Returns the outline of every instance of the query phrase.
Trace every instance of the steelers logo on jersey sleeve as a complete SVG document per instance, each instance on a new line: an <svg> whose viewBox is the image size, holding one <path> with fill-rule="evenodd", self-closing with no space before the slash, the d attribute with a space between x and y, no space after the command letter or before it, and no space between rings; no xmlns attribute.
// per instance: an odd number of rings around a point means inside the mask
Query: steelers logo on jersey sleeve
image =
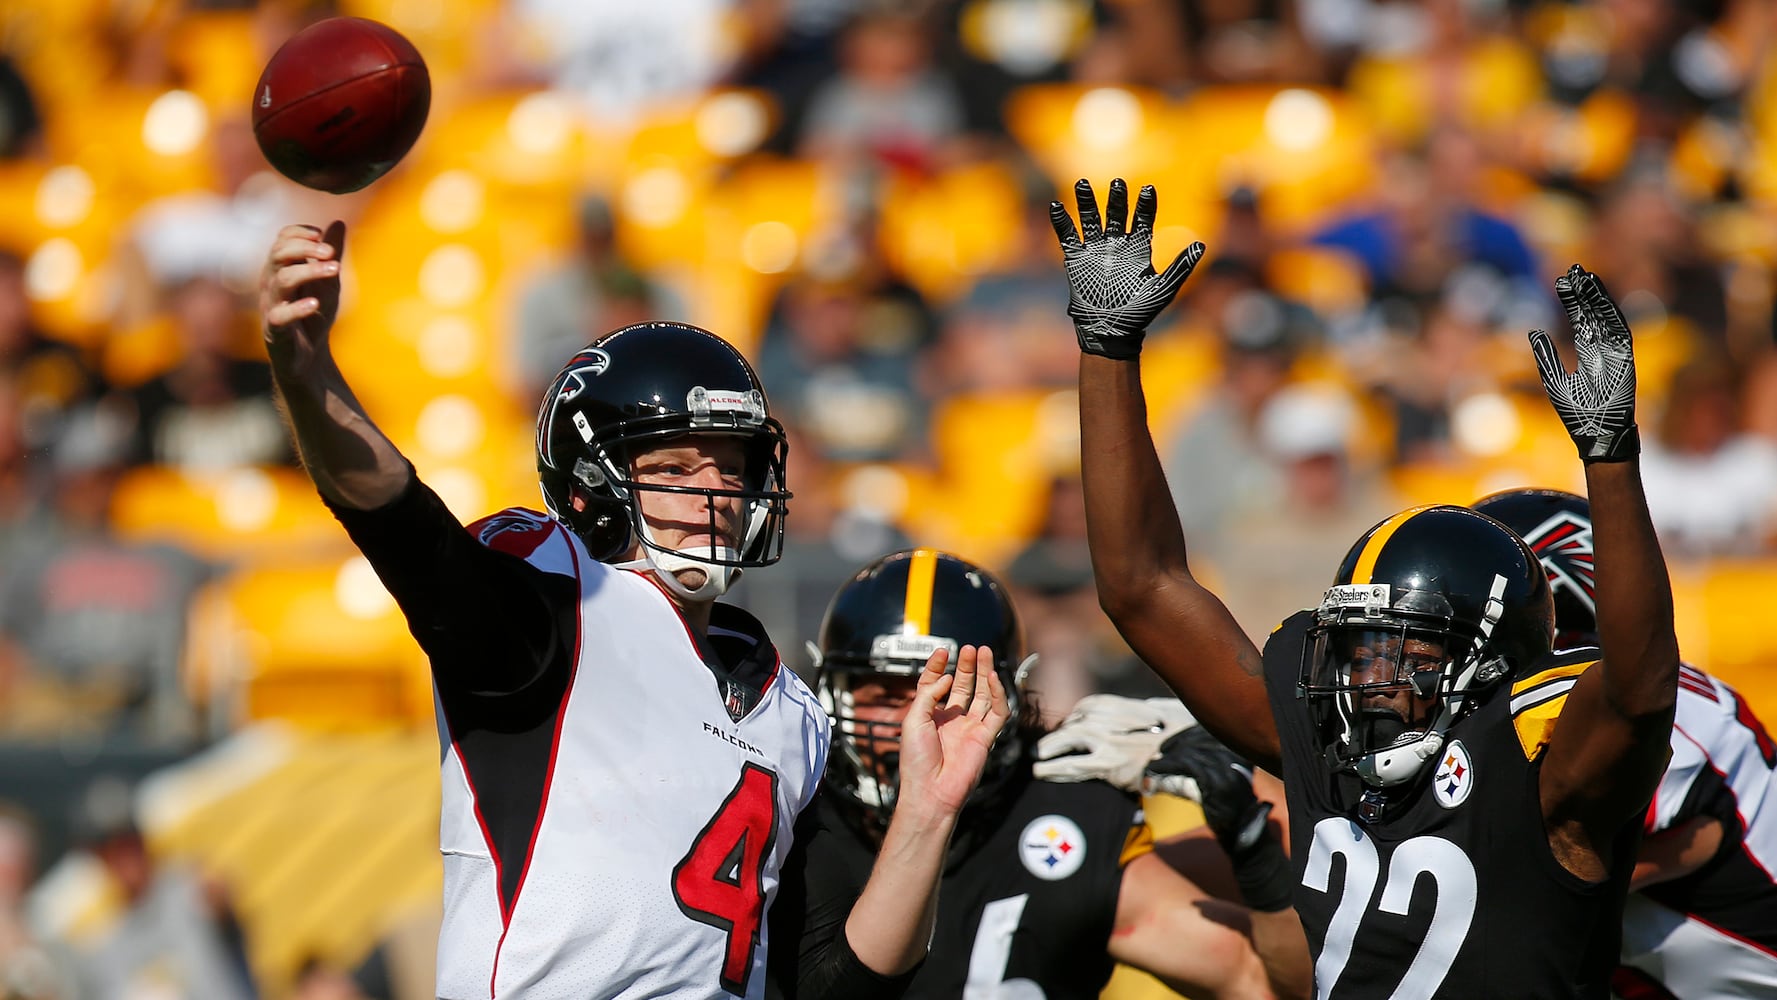
<svg viewBox="0 0 1777 1000"><path fill-rule="evenodd" d="M1060 880L1069 877L1081 868L1087 852L1087 844L1082 830L1073 820L1057 814L1049 814L1034 819L1024 828L1019 841L1020 858L1028 871L1044 880Z"/></svg>

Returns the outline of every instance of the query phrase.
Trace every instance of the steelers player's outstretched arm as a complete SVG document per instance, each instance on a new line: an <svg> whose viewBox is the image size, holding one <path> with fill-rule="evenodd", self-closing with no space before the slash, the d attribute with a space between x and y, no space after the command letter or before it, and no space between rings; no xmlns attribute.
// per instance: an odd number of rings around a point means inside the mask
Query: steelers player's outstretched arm
<svg viewBox="0 0 1777 1000"><path fill-rule="evenodd" d="M1158 198L1152 185L1141 188L1129 227L1126 184L1118 178L1111 183L1102 222L1088 181L1076 183L1080 230L1058 201L1051 204L1052 222L1060 241L1071 292L1069 308L1082 351L1079 376L1082 466L1090 548L1100 604L1136 653L1168 683L1203 725L1246 758L1275 773L1280 770L1278 737L1265 692L1260 653L1218 597L1197 582L1188 565L1184 536L1149 429L1139 361L1141 342L1149 324L1169 304L1204 252L1201 242L1188 246L1162 274L1152 268L1151 245Z"/></svg>
<svg viewBox="0 0 1777 1000"><path fill-rule="evenodd" d="M1602 659L1577 679L1560 714L1541 765L1539 792L1552 850L1570 872L1593 881L1604 879L1612 866L1611 843L1627 822L1644 810L1666 764L1677 695L1679 661L1668 572L1651 522L1639 474L1639 441L1634 420L1635 372L1630 333L1620 311L1597 277L1575 264L1555 285L1574 334L1579 368L1569 373L1545 332L1529 335L1546 390L1584 459L1595 545L1597 611Z"/></svg>
<svg viewBox="0 0 1777 1000"><path fill-rule="evenodd" d="M337 505L360 510L374 510L400 497L412 477L411 466L386 435L371 421L343 377L330 351L330 330L338 314L345 225L336 220L323 232L309 225L284 226L274 242L260 280L260 304L273 379L304 466L323 496Z"/></svg>

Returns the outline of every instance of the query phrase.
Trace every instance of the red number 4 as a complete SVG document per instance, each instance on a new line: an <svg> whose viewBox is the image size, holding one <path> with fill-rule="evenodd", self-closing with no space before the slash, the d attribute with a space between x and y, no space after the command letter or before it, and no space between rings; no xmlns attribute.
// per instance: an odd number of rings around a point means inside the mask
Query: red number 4
<svg viewBox="0 0 1777 1000"><path fill-rule="evenodd" d="M744 764L740 779L673 871L673 891L678 906L689 918L718 928L728 935L720 978L722 989L740 996L746 995L763 919L765 895L762 883L766 861L772 852L777 830L776 794L778 779L777 773L749 762Z"/></svg>

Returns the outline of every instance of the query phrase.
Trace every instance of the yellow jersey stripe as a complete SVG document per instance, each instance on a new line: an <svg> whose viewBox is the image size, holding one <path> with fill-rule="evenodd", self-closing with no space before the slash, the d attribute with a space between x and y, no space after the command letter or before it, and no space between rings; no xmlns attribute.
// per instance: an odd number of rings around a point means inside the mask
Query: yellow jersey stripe
<svg viewBox="0 0 1777 1000"><path fill-rule="evenodd" d="M910 559L904 604L903 630L906 635L929 635L937 553L934 548L915 548Z"/></svg>
<svg viewBox="0 0 1777 1000"><path fill-rule="evenodd" d="M1155 837L1151 827L1144 818L1129 830L1119 858L1119 866L1125 866L1134 859L1154 850Z"/></svg>
<svg viewBox="0 0 1777 1000"><path fill-rule="evenodd" d="M1377 561L1383 548L1395 532L1411 518L1432 505L1421 505L1406 509L1387 519L1374 530L1360 553L1350 583L1356 585L1371 583Z"/></svg>
<svg viewBox="0 0 1777 1000"><path fill-rule="evenodd" d="M1558 678L1580 675L1596 661L1583 661L1575 663L1552 667L1515 682L1512 686L1512 694L1516 696L1532 688Z"/></svg>

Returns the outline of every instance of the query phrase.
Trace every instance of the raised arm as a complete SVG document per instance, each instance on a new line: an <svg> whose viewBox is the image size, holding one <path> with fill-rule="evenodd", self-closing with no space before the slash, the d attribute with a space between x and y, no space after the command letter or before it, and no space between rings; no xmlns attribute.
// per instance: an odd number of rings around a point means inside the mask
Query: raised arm
<svg viewBox="0 0 1777 1000"><path fill-rule="evenodd" d="M1082 463L1089 541L1100 604L1136 653L1160 675L1207 728L1247 758L1276 773L1279 768L1279 743L1264 688L1260 653L1219 598L1197 582L1188 565L1185 540L1149 429L1140 368L1140 345L1149 324L1169 304L1204 252L1201 242L1187 247L1162 274L1152 270L1151 245L1158 198L1152 185L1141 189L1129 229L1126 185L1119 179L1112 181L1102 224L1089 182L1078 181L1079 231L1059 201L1051 204L1052 222L1060 240L1071 292L1070 309L1082 351L1079 379Z"/></svg>
<svg viewBox="0 0 1777 1000"><path fill-rule="evenodd" d="M923 960L934 929L939 882L957 818L985 768L991 747L1010 714L1006 692L994 668L991 649L964 645L954 673L945 674L946 651L935 652L920 677L916 696L903 725L899 763L900 793L872 873L846 921L844 933L856 957L873 972L889 976L905 973Z"/></svg>
<svg viewBox="0 0 1777 1000"><path fill-rule="evenodd" d="M338 314L345 225L336 221L324 233L309 225L284 226L270 252L260 280L260 303L268 354L276 386L302 462L321 494L337 505L362 510L378 509L400 496L413 476L410 464L366 414L340 372L330 351L330 330Z"/></svg>
<svg viewBox="0 0 1777 1000"><path fill-rule="evenodd" d="M1603 658L1579 678L1567 697L1541 767L1539 792L1553 850L1569 871L1588 879L1603 879L1611 866L1610 844L1625 822L1644 810L1666 764L1677 695L1679 663L1671 589L1664 561L1648 512L1639 474L1639 440L1634 419L1635 373L1630 332L1620 312L1597 277L1575 264L1555 285L1573 329L1579 369L1568 373L1546 333L1534 331L1531 340L1546 390L1585 460L1595 546L1597 615Z"/></svg>

